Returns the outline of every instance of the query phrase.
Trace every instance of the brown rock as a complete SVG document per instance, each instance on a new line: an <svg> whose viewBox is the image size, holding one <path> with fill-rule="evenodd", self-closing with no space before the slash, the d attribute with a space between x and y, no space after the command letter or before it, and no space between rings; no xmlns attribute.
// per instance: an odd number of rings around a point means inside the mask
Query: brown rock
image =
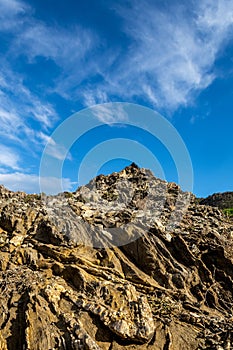
<svg viewBox="0 0 233 350"><path fill-rule="evenodd" d="M150 171L138 168L135 164L117 173L107 176L100 175L74 193L44 198L37 195L27 195L21 192L11 192L0 186L0 350L103 349L141 349L168 350L233 349L232 327L233 323L233 258L232 225L217 208L197 204L193 195L185 193L174 183L170 184L155 178Z"/></svg>

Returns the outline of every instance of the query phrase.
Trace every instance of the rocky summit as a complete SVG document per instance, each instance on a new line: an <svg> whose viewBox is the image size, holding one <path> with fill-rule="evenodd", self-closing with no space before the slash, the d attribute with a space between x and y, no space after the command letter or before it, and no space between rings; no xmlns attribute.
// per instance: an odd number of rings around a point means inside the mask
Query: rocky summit
<svg viewBox="0 0 233 350"><path fill-rule="evenodd" d="M77 349L102 350L135 349L174 350L232 350L233 345L233 224L218 207L199 204L194 195L181 191L178 185L157 179L149 170L139 168L134 163L120 172L106 176L101 175L72 193L67 192L54 196L36 195L10 191L1 186L0 191L0 350L62 350Z"/></svg>

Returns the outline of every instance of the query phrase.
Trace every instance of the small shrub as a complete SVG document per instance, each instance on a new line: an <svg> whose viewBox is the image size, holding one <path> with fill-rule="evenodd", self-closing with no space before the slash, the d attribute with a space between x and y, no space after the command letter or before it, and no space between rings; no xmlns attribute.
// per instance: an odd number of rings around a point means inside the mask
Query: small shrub
<svg viewBox="0 0 233 350"><path fill-rule="evenodd" d="M226 208L228 209L223 209L224 214L228 217L233 217L233 208Z"/></svg>

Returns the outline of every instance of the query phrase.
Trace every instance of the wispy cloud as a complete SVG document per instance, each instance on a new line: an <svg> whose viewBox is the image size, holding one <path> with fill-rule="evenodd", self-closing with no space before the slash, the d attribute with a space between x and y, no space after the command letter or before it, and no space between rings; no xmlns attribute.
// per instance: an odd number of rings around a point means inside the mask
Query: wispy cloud
<svg viewBox="0 0 233 350"><path fill-rule="evenodd" d="M1 143L11 144L11 148L2 146L0 148L0 165L12 170L18 170L24 166L25 168L25 149L27 152L26 158L35 157L35 151L42 148L40 141L37 135L38 131L34 129L32 125L34 121L38 121L37 129L41 128L46 130L50 126L56 117L56 113L48 103L42 104L38 97L33 94L23 83L23 78L16 72L14 73L6 63L4 59L1 59L0 86L0 98L1 102L0 109L0 135Z"/></svg>
<svg viewBox="0 0 233 350"><path fill-rule="evenodd" d="M1 106L2 112L6 117L4 118L8 119L11 114L12 122L15 126L19 126L18 123L24 123L31 119L39 122L42 128L50 128L57 119L57 114L52 105L42 100L27 87L24 82L24 76L13 70L5 60L4 58L0 57L1 68L0 75L0 88ZM16 119L17 121L17 125L15 125Z"/></svg>
<svg viewBox="0 0 233 350"><path fill-rule="evenodd" d="M96 106L93 110L93 114L102 122L106 124L110 124L118 122L127 122L128 118L127 112L124 109L121 104L104 104Z"/></svg>
<svg viewBox="0 0 233 350"><path fill-rule="evenodd" d="M32 7L19 0L11 0L12 6L5 4L4 0L0 0L4 12L9 14L1 17L0 31L8 32L13 36L7 53L11 60L21 56L26 57L28 63L32 64L36 63L36 59L42 57L52 62L59 68L57 78L53 76L50 81L47 81L44 87L47 93L56 92L64 97L68 99L70 95L70 90L78 92L78 85L89 76L98 70L93 56L95 48L100 44L98 36L91 30L82 27L77 24L67 28L62 27L55 23L52 26L47 23L36 18ZM50 79L49 73L46 79Z"/></svg>
<svg viewBox="0 0 233 350"><path fill-rule="evenodd" d="M95 94L93 94L93 90L86 88L82 93L82 94L84 101L84 105L89 107L98 104L98 103L101 104L109 102L109 98L107 92L97 88L95 90Z"/></svg>
<svg viewBox="0 0 233 350"><path fill-rule="evenodd" d="M127 45L122 49L119 42L114 50L108 47L108 41L101 37L91 28L84 28L77 24L67 28L56 25L51 26L34 16L32 7L19 0L0 1L0 8L3 14L0 29L16 34L16 27L12 24L17 22L17 34L13 38L8 52L14 57L18 55L25 55L29 63L34 63L37 57L43 57L53 62L59 69L59 73L49 82L50 86L45 87L47 93L55 92L67 99L76 99L88 106L98 103L103 103L115 100L122 100L133 101L139 98L152 105L173 111L180 106L184 106L192 103L193 97L212 83L216 76L214 65L222 49L232 37L233 11L233 2L228 0L218 0L214 1L206 0L186 3L177 1L167 2L162 6L150 0L126 1L116 3L111 11L121 18L119 31L123 32L128 41ZM28 93L29 99L33 100L34 117L46 125L50 125L50 118L53 113L52 108L39 100L36 101L35 96L21 88L23 96Z"/></svg>
<svg viewBox="0 0 233 350"><path fill-rule="evenodd" d="M56 194L61 187L61 181L62 185L64 191L71 191L74 184L70 179L66 178L61 179L53 177L41 178L37 175L31 174L27 174L19 172L15 172L13 173L0 173L0 184L4 184L4 186L11 190L16 191L20 190L29 193L40 193L41 189L40 184L41 180L43 183L43 190L48 190L46 194Z"/></svg>
<svg viewBox="0 0 233 350"><path fill-rule="evenodd" d="M102 66L102 76L106 77L102 85L87 92L83 93L87 102L92 101L94 95L98 97L98 91L101 90L102 94L96 101L102 102L102 95L117 95L129 100L139 97L155 106L173 111L180 106L184 106L193 102L193 97L211 84L216 77L215 62L224 47L233 36L232 28L233 22L233 2L226 0L218 0L214 2L207 0L200 2L189 2L187 6L178 2L168 3L166 7L159 8L154 1L128 1L114 7L116 11L123 21L123 32L131 39L131 44L115 71L109 72L110 67Z"/></svg>
<svg viewBox="0 0 233 350"><path fill-rule="evenodd" d="M8 40L8 46L5 50L5 54L0 55L0 92L1 104L0 117L3 122L0 133L1 134L16 140L19 135L18 142L22 137L22 133L29 135L31 127L30 124L34 121L39 123L38 129L43 129L47 132L53 127L58 118L54 106L48 102L47 97L55 92L68 99L70 98L70 90L77 90L78 84L84 80L90 73L91 69L91 64L84 65L87 52L93 49L93 45L97 45L97 39L93 40L95 34L76 26L66 29L57 25L50 26L46 23L35 18L33 7L20 0L10 0L8 1L0 0L0 32L5 32L11 35ZM18 59L22 59L23 56L29 66L35 64L38 57L43 57L47 60L51 60L59 69L59 74L51 77L48 72L46 82L42 82L38 89L36 80L32 83L28 83L28 76L26 72L19 73L15 67L19 64ZM29 142L34 142L31 138Z"/></svg>
<svg viewBox="0 0 233 350"><path fill-rule="evenodd" d="M0 30L3 31L8 31L17 30L18 25L22 23L22 17L26 12L29 8L24 2L17 0L0 0Z"/></svg>
<svg viewBox="0 0 233 350"><path fill-rule="evenodd" d="M10 148L0 144L0 166L5 168L9 168L15 170L19 170L19 159L20 161L18 154L17 154Z"/></svg>
<svg viewBox="0 0 233 350"><path fill-rule="evenodd" d="M0 177L13 185L14 174L5 174L5 169L10 168L17 172L15 177L19 184L34 183L39 180L36 175L22 174L19 171L22 160L21 147L32 153L42 149L59 117L55 106L50 101L55 101L54 94L58 94L67 100L77 101L79 105L87 106L114 101L144 102L158 108L173 112L181 106L192 104L196 95L210 85L218 75L214 65L224 49L233 36L233 2L228 0L178 1L157 2L150 0L119 0L111 10L113 17L118 16L117 29L119 36L113 47L108 38L92 28L84 27L79 24L70 26L47 22L37 17L31 2L19 0L0 0L0 33L6 34L7 39L1 47L0 62L0 142L12 142L13 148L0 149L2 156L0 164L1 173ZM102 122L124 121L125 115L119 110L116 114L102 106L96 115ZM30 69L41 68L40 61L51 64L52 72L48 71L44 79L37 79L39 73L35 74L35 78L30 76ZM65 151L51 141L49 151L57 159L63 158ZM120 41L120 36L124 42Z"/></svg>
<svg viewBox="0 0 233 350"><path fill-rule="evenodd" d="M132 3L131 14L125 9L119 9L119 13L125 20L125 29L129 36L134 39L134 43L130 51L130 56L134 58L128 60L128 71L133 80L137 79L136 87L140 86L139 79L145 83L147 96L153 103L174 108L189 103L193 92L204 89L212 82L215 77L213 66L218 53L222 46L228 38L229 30L233 22L232 14L233 6L231 2L219 0L215 2L214 9L210 11L210 3L203 1L201 6L195 4L188 9L178 5L177 3L166 12L162 10L155 11L152 4L142 2ZM231 15L226 23L223 15L222 20L216 21L215 27L211 26L209 22L213 22L216 14L215 10L223 7ZM192 8L192 14L188 13ZM138 94L140 91L134 91Z"/></svg>
<svg viewBox="0 0 233 350"><path fill-rule="evenodd" d="M0 179L14 189L22 188L28 191L39 189L35 189L39 180L37 176L18 172L14 174L9 173L10 170L20 170L20 165L25 164L25 150L27 150L27 156L37 162L44 145L49 138L49 134L58 118L57 112L52 104L47 101L47 96L60 87L59 83L63 80L64 84L70 75L77 72L77 64L82 65L80 60L84 59L85 52L90 49L91 44L88 32L75 27L69 30L56 26L51 26L35 18L33 8L23 1L18 0L0 1L0 33L8 34L7 46L3 47L0 56L0 125L0 139L2 143L11 143L13 148L0 146L0 162L1 174ZM57 82L59 87L54 90L52 80L46 82L38 90L36 80L32 83L26 71L20 72L17 68L23 57L24 64L31 65L36 64L37 57L42 57L53 62L60 68L61 75ZM51 143L49 150L52 156L59 158L64 155L64 150ZM81 80L85 78L85 73L79 68ZM56 182L54 178L50 183L51 187ZM61 93L65 93L66 89L63 89ZM67 181L65 188L69 187ZM67 158L71 159L69 153ZM33 169L33 162L32 167L29 171Z"/></svg>
<svg viewBox="0 0 233 350"><path fill-rule="evenodd" d="M52 137L50 137L46 140L48 140L45 151L47 152L45 153L56 159L61 160L66 160L64 159L72 160L72 157L69 151L66 147L61 144L58 144L54 141Z"/></svg>
<svg viewBox="0 0 233 350"><path fill-rule="evenodd" d="M22 51L27 55L28 59L32 60L36 57L41 56L51 59L59 66L66 70L70 70L76 61L76 67L77 69L80 62L85 56L88 51L93 48L93 40L94 34L77 26L75 26L69 30L56 26L51 27L43 22L33 19L31 19L28 26L22 30L20 34L14 42L16 52Z"/></svg>
<svg viewBox="0 0 233 350"><path fill-rule="evenodd" d="M0 65L1 63L0 75L0 142L8 144L11 143L14 148L14 153L18 153L18 161L20 157L22 164L25 163L22 153L27 152L27 157L36 157L36 152L42 151L43 144L39 136L40 129L45 133L48 133L58 118L57 114L53 106L49 103L41 99L36 95L25 85L23 76L16 71L15 73L13 70L3 57L0 56ZM4 152L1 152L1 156L4 157Z"/></svg>

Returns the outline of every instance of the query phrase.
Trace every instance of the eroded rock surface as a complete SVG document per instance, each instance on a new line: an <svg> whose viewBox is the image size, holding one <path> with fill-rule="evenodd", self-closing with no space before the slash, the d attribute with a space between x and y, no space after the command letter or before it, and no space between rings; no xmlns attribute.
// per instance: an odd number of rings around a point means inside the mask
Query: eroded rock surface
<svg viewBox="0 0 233 350"><path fill-rule="evenodd" d="M55 197L46 197L10 191L0 186L0 350L101 349L107 350L126 349L184 350L192 349L227 350L233 349L232 327L233 323L233 226L217 208L197 204L192 194L182 192L176 184L159 180L150 172L133 164L120 172L98 177L74 193L61 194Z"/></svg>

